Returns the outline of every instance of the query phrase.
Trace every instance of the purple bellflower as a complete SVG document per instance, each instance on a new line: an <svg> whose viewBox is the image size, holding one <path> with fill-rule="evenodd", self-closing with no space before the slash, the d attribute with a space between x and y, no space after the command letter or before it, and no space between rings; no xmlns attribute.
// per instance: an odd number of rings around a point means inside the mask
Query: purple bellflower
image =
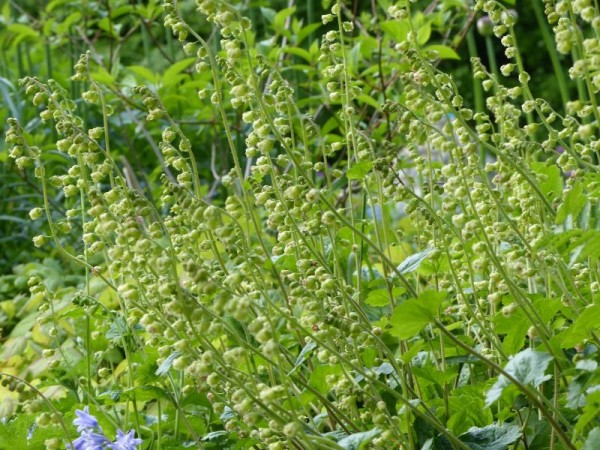
<svg viewBox="0 0 600 450"><path fill-rule="evenodd" d="M117 430L117 436L114 442L108 439L104 434L104 432L95 417L89 413L89 409L87 405L83 410L76 410L76 418L72 423L77 426L77 430L80 435L73 443L73 447L67 446L68 450L138 450L138 446L142 443L142 439L136 438L134 430L125 433L121 430Z"/></svg>
<svg viewBox="0 0 600 450"><path fill-rule="evenodd" d="M142 439L135 438L134 434L134 430L130 430L126 435L122 430L117 430L117 436L115 442L109 445L108 448L114 450L134 450L142 443Z"/></svg>
<svg viewBox="0 0 600 450"><path fill-rule="evenodd" d="M77 430L80 434L83 430L87 430L97 428L101 429L99 426L97 419L93 416L89 414L89 407L85 406L83 411L81 410L76 410L77 418L73 420L73 424L77 426Z"/></svg>

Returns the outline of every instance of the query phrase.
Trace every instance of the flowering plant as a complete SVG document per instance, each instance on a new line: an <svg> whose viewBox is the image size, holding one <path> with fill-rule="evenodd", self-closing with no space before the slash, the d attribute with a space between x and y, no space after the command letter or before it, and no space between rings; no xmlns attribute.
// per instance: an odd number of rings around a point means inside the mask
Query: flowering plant
<svg viewBox="0 0 600 450"><path fill-rule="evenodd" d="M80 435L74 442L72 450L137 450L139 445L142 443L142 439L136 438L134 430L125 433L121 430L117 430L117 436L114 442L107 438L104 433L95 416L89 414L89 407L86 406L83 410L76 410L77 417L72 423L77 426L77 430Z"/></svg>
<svg viewBox="0 0 600 450"><path fill-rule="evenodd" d="M77 398L97 398L99 403L146 418L147 448L181 448L181 442L201 448L329 449L352 448L541 448L556 449L600 448L599 362L600 226L600 12L587 0L546 1L537 13L555 69L562 103L535 94L536 77L520 44L518 16L496 0L464 1L465 30L482 14L480 31L489 50L487 59L478 56L474 33L469 33L474 103L451 72L443 72L443 58L459 58L446 37L430 27L445 21L448 2L432 2L427 12L404 0L355 18L343 0L333 1L319 23L302 28L299 7L272 13L273 33L267 40L258 12L220 0L197 0L193 6L212 28L211 34L193 25L186 1L163 0L164 20L188 55L155 83L131 87L130 78L120 80L124 91L115 99L118 82L93 51L81 55L71 80L82 84L81 105L58 82L29 77L21 81L44 125L54 120L56 140L48 147L36 144L22 118L10 119L5 141L18 170L33 168L44 202L29 212L31 220L47 219L48 232L32 239L36 246L53 245L63 258L85 268L85 280L63 313L56 286L36 274L23 281L41 305L38 326L49 331L43 355L62 384L62 340L71 339L76 357L63 357L73 368ZM148 109L143 126L159 157L162 176L141 183L118 154L119 140L124 99ZM69 450L135 449L142 441L119 430L113 443L85 407L75 418L78 433ZM164 88L170 75L198 95L203 113L173 117ZM80 111L82 103L103 112L102 127ZM39 415L39 427L61 422L59 413ZM564 73L558 53L573 57L573 66ZM502 46L504 64L497 64L492 42ZM43 406L38 398L22 408L32 414ZM52 165L57 154L69 163L63 168ZM200 159L211 149L210 168ZM573 80L571 88L561 81L567 72ZM52 198L64 200L64 209L53 206ZM45 449L59 450L56 438ZM187 133L185 123L199 127ZM77 234L77 245L65 245Z"/></svg>

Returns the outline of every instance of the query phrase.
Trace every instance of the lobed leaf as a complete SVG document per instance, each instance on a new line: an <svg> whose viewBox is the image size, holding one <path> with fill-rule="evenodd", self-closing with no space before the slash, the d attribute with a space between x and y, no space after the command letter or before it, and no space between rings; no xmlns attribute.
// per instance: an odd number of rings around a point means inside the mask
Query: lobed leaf
<svg viewBox="0 0 600 450"><path fill-rule="evenodd" d="M550 362L553 358L549 353L536 351L531 349L526 349L511 357L504 368L506 372L520 383L524 385L530 385L537 388L542 383L550 379L551 375L544 374ZM498 379L491 389L486 393L486 406L489 406L500 398L504 389L513 383L504 375L500 375Z"/></svg>

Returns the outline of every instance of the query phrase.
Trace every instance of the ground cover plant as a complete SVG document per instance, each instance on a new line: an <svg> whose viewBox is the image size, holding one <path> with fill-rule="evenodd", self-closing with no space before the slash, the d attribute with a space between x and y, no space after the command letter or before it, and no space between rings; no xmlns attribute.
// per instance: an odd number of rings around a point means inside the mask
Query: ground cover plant
<svg viewBox="0 0 600 450"><path fill-rule="evenodd" d="M158 75L141 67L109 70L93 45L74 63L73 90L60 81L25 76L19 84L38 109L42 127L57 137L49 147L40 146L18 116L8 119L6 148L17 169L33 177L41 190L41 203L30 210L30 219L45 221L32 242L57 260L19 266L1 289L13 297L3 303L1 448L224 449L592 449L600 447L598 361L599 166L600 12L594 0L539 1L531 6L549 62L555 92L541 98L519 43L517 4L490 0L414 2L325 2L317 16L315 5L261 5L202 0L194 2L162 1L164 26L180 44L183 56ZM135 172L122 145L128 125L144 136L155 159L150 177ZM453 73L449 61L469 53L472 81ZM114 118L143 107L145 117L122 124ZM71 278L60 277L62 267L71 267ZM137 84L131 72L147 80Z"/></svg>

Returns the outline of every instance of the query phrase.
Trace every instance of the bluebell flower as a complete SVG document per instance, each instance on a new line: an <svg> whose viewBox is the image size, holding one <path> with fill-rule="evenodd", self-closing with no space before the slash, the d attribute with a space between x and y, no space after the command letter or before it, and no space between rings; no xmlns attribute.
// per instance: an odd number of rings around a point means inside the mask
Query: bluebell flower
<svg viewBox="0 0 600 450"><path fill-rule="evenodd" d="M123 431L119 430L117 432L117 437L114 443L110 444L107 448L114 450L137 450L137 446L142 443L142 439L135 438L135 434L134 430L130 430L126 435Z"/></svg>
<svg viewBox="0 0 600 450"><path fill-rule="evenodd" d="M77 430L80 434L84 430L92 429L96 428L100 428L97 419L93 416L89 414L89 407L85 406L83 411L81 410L76 410L77 419L73 420L73 424L77 426Z"/></svg>
<svg viewBox="0 0 600 450"><path fill-rule="evenodd" d="M103 434L95 433L89 430L83 430L80 436L74 442L74 450L103 450L107 448L106 446L111 444L111 441L105 436Z"/></svg>
<svg viewBox="0 0 600 450"><path fill-rule="evenodd" d="M137 450L139 445L142 443L142 439L135 438L135 430L130 430L127 434L121 430L117 430L117 436L114 443L105 436L103 431L96 418L90 414L88 405L82 410L76 410L76 418L72 423L77 426L77 430L80 435L73 443L73 446L67 445L68 450Z"/></svg>

